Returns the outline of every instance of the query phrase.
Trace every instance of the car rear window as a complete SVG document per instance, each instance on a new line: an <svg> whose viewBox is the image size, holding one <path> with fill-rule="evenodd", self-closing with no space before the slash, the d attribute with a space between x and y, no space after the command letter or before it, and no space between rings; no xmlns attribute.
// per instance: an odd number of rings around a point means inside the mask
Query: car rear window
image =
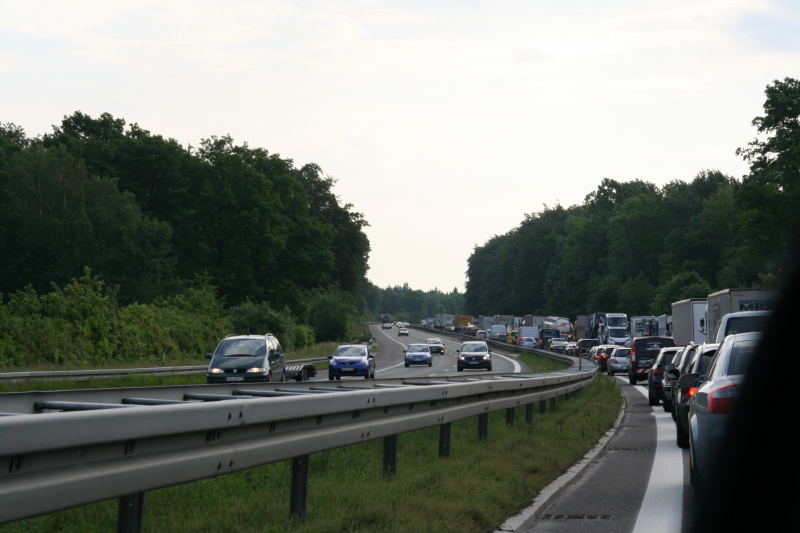
<svg viewBox="0 0 800 533"><path fill-rule="evenodd" d="M591 348L591 347L599 345L599 341L595 339L583 339L579 341L578 342L578 346L583 349Z"/></svg>
<svg viewBox="0 0 800 533"><path fill-rule="evenodd" d="M727 322L725 336L742 333L753 332L763 332L766 326L769 316L752 316L748 317L738 317L732 318Z"/></svg>
<svg viewBox="0 0 800 533"><path fill-rule="evenodd" d="M686 373L688 367L691 361L693 355L697 347L692 347L684 350L684 352L681 356L680 365L679 369L681 374Z"/></svg>
<svg viewBox="0 0 800 533"><path fill-rule="evenodd" d="M727 370L727 375L741 375L745 374L752 360L756 350L757 344L757 340L744 340L733 343Z"/></svg>
<svg viewBox="0 0 800 533"><path fill-rule="evenodd" d="M694 372L704 375L706 372L712 359L716 352L716 349L712 349L704 352L699 359Z"/></svg>
<svg viewBox="0 0 800 533"><path fill-rule="evenodd" d="M665 364L672 361L677 352L670 350L669 351L665 351L660 354L655 364Z"/></svg>
<svg viewBox="0 0 800 533"><path fill-rule="evenodd" d="M628 349L617 349L613 354L614 357L626 357L626 358L630 356L630 350Z"/></svg>
<svg viewBox="0 0 800 533"><path fill-rule="evenodd" d="M666 337L651 337L649 338L639 338L634 341L633 346L635 350L637 358L655 358L664 347L672 347L676 345L674 339Z"/></svg>

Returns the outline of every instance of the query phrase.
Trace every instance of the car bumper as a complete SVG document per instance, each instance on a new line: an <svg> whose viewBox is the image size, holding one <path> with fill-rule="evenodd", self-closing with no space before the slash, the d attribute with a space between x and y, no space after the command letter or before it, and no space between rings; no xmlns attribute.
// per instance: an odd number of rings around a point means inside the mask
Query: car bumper
<svg viewBox="0 0 800 533"><path fill-rule="evenodd" d="M432 362L432 357L428 357L424 358L406 358L404 362L408 365L428 365Z"/></svg>
<svg viewBox="0 0 800 533"><path fill-rule="evenodd" d="M358 367L354 366L348 366L344 367L329 367L328 372L329 376L362 376L366 375L369 371L369 367L365 367L361 366Z"/></svg>
<svg viewBox="0 0 800 533"><path fill-rule="evenodd" d="M265 382L269 381L268 378L268 374L256 374L252 373L249 375L246 373L239 373L235 374L207 374L207 383L222 383Z"/></svg>

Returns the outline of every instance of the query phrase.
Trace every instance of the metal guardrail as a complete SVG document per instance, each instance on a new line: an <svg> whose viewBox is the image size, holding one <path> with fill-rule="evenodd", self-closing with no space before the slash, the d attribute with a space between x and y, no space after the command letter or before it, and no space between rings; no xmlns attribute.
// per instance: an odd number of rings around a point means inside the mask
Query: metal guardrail
<svg viewBox="0 0 800 533"><path fill-rule="evenodd" d="M206 374L209 365L200 365L144 368L116 369L77 370L57 371L40 371L0 373L0 382L14 382L36 380L84 380L98 378L105 378L122 377L135 374L148 375L185 375ZM285 365L308 363L308 364L328 362L326 357L311 358L287 360Z"/></svg>
<svg viewBox="0 0 800 533"><path fill-rule="evenodd" d="M440 425L439 455L449 456L450 422L478 415L478 434L485 438L488 431L488 412L507 409L507 422L513 423L515 408L526 405L526 420L532 421L534 401L543 413L549 398L553 408L557 397L566 396L590 384L597 374L595 370L565 374L523 375L476 374L445 380L434 378L397 378L365 381L203 385L15 393L0 394L0 423L0 524L112 498L120 498L118 531L140 531L145 492L229 473L292 458L291 513L304 516L307 496L309 454L379 438L384 438L384 469L389 475L396 470L397 434Z"/></svg>

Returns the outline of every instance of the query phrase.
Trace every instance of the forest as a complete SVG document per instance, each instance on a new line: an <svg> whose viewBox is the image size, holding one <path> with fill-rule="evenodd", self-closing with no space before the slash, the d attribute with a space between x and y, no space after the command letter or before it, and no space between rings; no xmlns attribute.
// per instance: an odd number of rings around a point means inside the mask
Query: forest
<svg viewBox="0 0 800 533"><path fill-rule="evenodd" d="M370 246L363 229L368 224L363 216L333 193L334 180L313 163L297 167L292 160L235 141L229 136L204 138L198 147L184 146L106 113L94 118L78 111L64 118L51 132L31 139L17 124L0 122L0 248L0 367L36 362L85 361L134 357L131 346L155 356L169 350L192 356L213 348L220 335L233 331L283 334L282 342L290 347L346 337L349 322L367 311L363 299Z"/></svg>
<svg viewBox="0 0 800 533"><path fill-rule="evenodd" d="M738 179L715 170L702 170L688 182L678 178L660 187L643 179L626 182L606 178L576 206L547 206L541 211L526 215L520 225L476 248L468 259L464 311L470 314L556 315L569 317L597 311L660 315L671 313L671 302L690 297L704 297L716 290L735 287L779 287L796 264L800 229L800 81L788 78L767 85L764 115L752 120L759 137L735 152L751 165L748 174Z"/></svg>

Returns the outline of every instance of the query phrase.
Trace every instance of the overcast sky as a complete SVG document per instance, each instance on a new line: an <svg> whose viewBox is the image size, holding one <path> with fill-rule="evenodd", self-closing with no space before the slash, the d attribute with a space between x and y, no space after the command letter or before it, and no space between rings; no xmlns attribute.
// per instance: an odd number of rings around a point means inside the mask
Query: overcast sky
<svg viewBox="0 0 800 533"><path fill-rule="evenodd" d="M313 161L338 182L334 192L366 216L372 249L368 277L380 286L408 283L416 289L464 290L466 261L474 247L517 226L526 215L548 206L577 204L606 177L623 181L642 179L661 185L675 179L690 180L702 169L716 169L740 178L748 168L733 152L756 136L750 120L762 113L765 86L773 80L800 76L800 3L795 0L706 0L416 1L80 1L0 0L0 121L20 124L31 137L45 132L77 109L94 117L105 112L187 145L221 134L294 160L297 167Z"/></svg>

